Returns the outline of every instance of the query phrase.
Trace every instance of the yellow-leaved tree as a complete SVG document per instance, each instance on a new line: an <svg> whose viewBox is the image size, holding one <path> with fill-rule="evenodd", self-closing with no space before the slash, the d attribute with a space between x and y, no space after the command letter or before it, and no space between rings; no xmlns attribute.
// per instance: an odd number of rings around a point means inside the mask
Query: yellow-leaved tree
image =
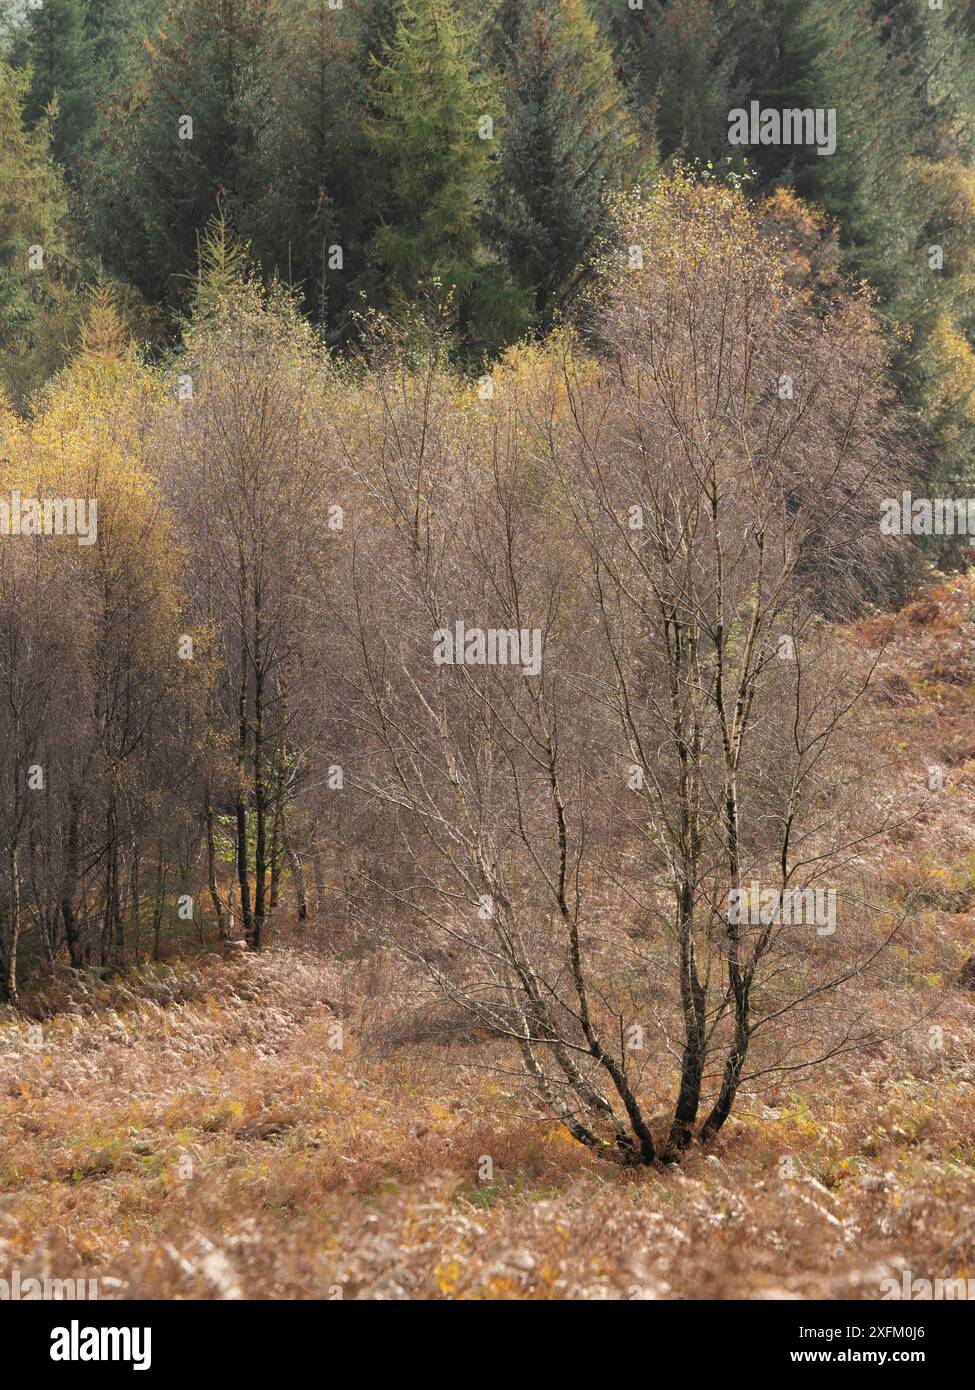
<svg viewBox="0 0 975 1390"><path fill-rule="evenodd" d="M181 836L179 787L192 770L196 674L192 662L180 659L184 628L179 570L183 560L174 539L172 520L147 469L147 451L162 399L159 381L128 342L107 292L97 293L85 319L81 350L37 399L30 419L20 422L7 411L0 420L4 449L3 494L12 533L0 539L0 686L15 715L3 750L5 782L15 794L3 804L12 894L3 929L4 993L17 995L19 943L26 931L27 950L53 958L65 944L73 966L121 967L128 937L140 952L143 864L150 857L173 865L178 879Z"/></svg>

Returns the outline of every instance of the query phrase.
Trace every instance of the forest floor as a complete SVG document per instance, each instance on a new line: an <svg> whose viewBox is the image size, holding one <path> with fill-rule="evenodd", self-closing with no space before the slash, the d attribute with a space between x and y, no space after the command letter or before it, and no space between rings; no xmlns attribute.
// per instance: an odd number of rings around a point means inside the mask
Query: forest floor
<svg viewBox="0 0 975 1390"><path fill-rule="evenodd" d="M576 1144L559 1125L530 1115L493 1042L436 1042L406 1033L377 1047L368 1027L374 1000L387 994L380 962L339 959L287 932L261 957L205 955L143 969L115 982L58 979L28 1004L27 1016L0 1013L0 1277L98 1278L99 1297L533 1298L879 1298L887 1278L975 1279L975 993L957 978L975 943L975 580L956 578L898 614L882 668L881 697L895 713L906 804L929 763L945 768L945 789L878 851L876 870L893 902L911 893L910 920L889 987L890 1016L908 1021L891 1040L745 1101L709 1152L692 1151L679 1170L616 1169ZM861 624L857 636L868 645L878 638L880 619Z"/></svg>

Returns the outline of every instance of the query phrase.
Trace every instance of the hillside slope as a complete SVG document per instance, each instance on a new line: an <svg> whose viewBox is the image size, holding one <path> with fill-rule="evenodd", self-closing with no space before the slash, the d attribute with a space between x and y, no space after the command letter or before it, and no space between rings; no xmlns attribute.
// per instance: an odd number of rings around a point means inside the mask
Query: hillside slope
<svg viewBox="0 0 975 1390"><path fill-rule="evenodd" d="M883 990L891 1036L870 1050L783 1081L745 1102L710 1154L694 1152L680 1171L623 1172L593 1158L556 1125L527 1114L491 1043L429 1037L399 1023L407 1006L388 960L331 957L322 940L281 937L261 958L204 956L105 984L57 979L29 1004L30 1017L0 1016L0 1274L98 1279L100 1297L540 1298L793 1297L879 1298L884 1278L975 1278L975 998L965 963L975 950L975 650L971 618L975 581L959 578L932 590L894 618L861 623L856 637L870 647L887 635L875 700L890 712L902 781L888 790L906 814L871 860L879 890L906 915ZM943 768L944 788L932 796L924 776L931 765Z"/></svg>

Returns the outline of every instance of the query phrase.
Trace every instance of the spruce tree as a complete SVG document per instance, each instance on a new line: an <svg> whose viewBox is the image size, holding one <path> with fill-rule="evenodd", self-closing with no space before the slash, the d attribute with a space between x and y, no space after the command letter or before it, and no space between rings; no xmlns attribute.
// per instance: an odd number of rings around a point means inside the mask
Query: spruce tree
<svg viewBox="0 0 975 1390"><path fill-rule="evenodd" d="M623 92L614 75L611 53L603 44L585 0L507 0L503 9L505 125L495 192L484 221L488 240L504 254L517 283L532 294L535 323L543 328L571 298L603 222L603 199L637 172L640 150Z"/></svg>
<svg viewBox="0 0 975 1390"><path fill-rule="evenodd" d="M33 79L25 106L25 114L29 122L34 123L57 96L58 113L53 125L53 153L62 164L77 140L79 131L88 130L93 122L95 102L91 71L93 56L85 29L85 0L47 0L42 8L27 10L25 27L15 47L14 56L20 66L30 66Z"/></svg>
<svg viewBox="0 0 975 1390"><path fill-rule="evenodd" d="M621 30L626 40L623 59L636 107L664 157L680 154L691 160L719 160L728 155L727 114L732 105L730 79L733 60L724 36L724 11L707 0L645 0L644 10L624 10Z"/></svg>
<svg viewBox="0 0 975 1390"><path fill-rule="evenodd" d="M969 495L975 483L975 267L971 230L975 222L975 7L947 5L938 10L899 0L873 5L885 47L903 73L909 97L902 104L902 118L909 130L911 157L905 162L902 204L910 225L896 280L887 296L889 312L910 329L898 339L894 367L905 398L916 409L923 456L931 490L940 495ZM970 548L957 542L932 544L940 560L970 561Z"/></svg>
<svg viewBox="0 0 975 1390"><path fill-rule="evenodd" d="M17 66L31 68L32 80L24 110L29 124L37 121L56 95L59 109L52 128L54 157L65 167L69 180L77 177L79 160L89 149L96 131L98 102L106 100L123 77L131 71L144 36L162 12L163 0L44 0L42 7L28 9L13 46L12 59Z"/></svg>
<svg viewBox="0 0 975 1390"><path fill-rule="evenodd" d="M372 158L372 186L376 224L370 246L372 265L392 305L413 302L436 280L443 296L452 296L462 328L466 326L479 263L478 207L488 173L489 141L482 139L481 110L463 39L446 0L404 0L394 40L376 67L372 96L378 114L366 124Z"/></svg>
<svg viewBox="0 0 975 1390"><path fill-rule="evenodd" d="M147 46L146 72L106 114L102 130L104 147L88 186L95 235L110 265L153 300L178 301L196 262L198 235L221 207L235 223L252 193L254 132L251 122L255 60L274 0L178 0Z"/></svg>
<svg viewBox="0 0 975 1390"><path fill-rule="evenodd" d="M363 226L366 194L362 172L367 157L363 129L365 84L357 66L357 34L349 11L333 9L327 0L293 0L275 13L259 50L247 121L256 134L250 166L251 197L238 214L238 231L249 240L254 258L268 271L273 270L300 289L304 308L338 338L346 326L346 312L365 269Z"/></svg>
<svg viewBox="0 0 975 1390"><path fill-rule="evenodd" d="M368 77L373 71L375 63L382 61L387 51L392 48L403 9L403 0L358 0L354 10L354 17L356 29L356 50L357 60L363 73Z"/></svg>

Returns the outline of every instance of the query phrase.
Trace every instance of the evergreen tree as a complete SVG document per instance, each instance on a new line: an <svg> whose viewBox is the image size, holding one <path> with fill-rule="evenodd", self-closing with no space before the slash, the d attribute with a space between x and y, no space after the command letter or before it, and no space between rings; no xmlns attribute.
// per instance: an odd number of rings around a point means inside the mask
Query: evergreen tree
<svg viewBox="0 0 975 1390"><path fill-rule="evenodd" d="M505 256L517 283L531 292L536 323L544 327L571 297L603 221L603 198L637 172L639 149L622 90L614 75L611 54L602 42L585 0L509 0L502 15L506 73L505 96L506 117L495 196L484 220L488 238Z"/></svg>
<svg viewBox="0 0 975 1390"><path fill-rule="evenodd" d="M379 114L368 122L367 133L373 160L373 190L376 225L370 248L373 267L393 306L417 300L423 286L438 280L444 294L454 297L461 329L466 329L480 261L478 225L479 205L487 177L490 143L480 137L481 109L462 38L446 0L404 0L394 40L376 69L372 98Z"/></svg>
<svg viewBox="0 0 975 1390"><path fill-rule="evenodd" d="M96 130L98 101L105 100L124 75L130 72L143 37L161 11L163 0L46 0L40 8L27 10L26 22L17 37L12 56L16 65L31 68L32 80L25 109L29 124L37 121L56 95L58 99L58 113L53 125L53 153L72 179L76 176L79 157L86 152Z"/></svg>
<svg viewBox="0 0 975 1390"><path fill-rule="evenodd" d="M357 59L361 70L367 77L372 73L375 63L382 61L386 53L394 44L398 25L403 9L403 0L359 0L355 7L356 43Z"/></svg>
<svg viewBox="0 0 975 1390"><path fill-rule="evenodd" d="M365 191L361 174L366 158L363 128L365 85L356 65L356 35L347 11L333 9L327 0L295 0L278 11L266 31L250 96L252 110L247 120L257 134L251 162L251 198L240 211L238 231L250 241L254 259L300 288L305 309L339 337L345 326L346 310L364 270L363 229Z"/></svg>
<svg viewBox="0 0 975 1390"><path fill-rule="evenodd" d="M702 161L721 159L728 155L727 114L731 106L730 77L733 61L725 40L723 11L706 0L647 0L644 10L624 10L621 32L625 36L624 65L637 108L654 137L662 155L679 154Z"/></svg>
<svg viewBox="0 0 975 1390"><path fill-rule="evenodd" d="M258 50L275 0L178 0L147 48L147 70L107 115L103 130L105 145L87 188L94 234L109 263L153 300L177 301L196 262L198 234L222 206L234 222L249 204L254 173L253 88Z"/></svg>
<svg viewBox="0 0 975 1390"><path fill-rule="evenodd" d="M65 233L67 202L61 175L51 156L54 111L29 129L24 121L24 109L28 94L29 74L17 71L0 59L0 128L4 133L0 148L0 394L7 394L16 404L23 404L40 381L61 365L79 316L72 265L68 260Z"/></svg>
<svg viewBox="0 0 975 1390"><path fill-rule="evenodd" d="M917 411L921 443L932 490L940 494L970 494L975 482L975 255L972 250L972 229L975 225L975 5L950 5L938 10L897 0L874 6L886 47L903 70L910 98L903 117L910 121L912 157L906 162L904 202L911 225L903 268L890 307L893 314L910 328L899 341L893 367L906 399ZM970 562L970 548L955 542L931 544L943 564L949 559Z"/></svg>
<svg viewBox="0 0 975 1390"><path fill-rule="evenodd" d="M919 114L914 104L912 86L895 54L885 46L865 3L838 9L821 0L818 9L823 43L811 66L817 106L836 110L836 152L824 158L808 147L798 163L796 184L802 195L820 201L840 223L847 267L853 274L870 279L890 305L902 294L901 282L913 275L914 234L908 212L907 164L915 141Z"/></svg>
<svg viewBox="0 0 975 1390"><path fill-rule="evenodd" d="M782 0L772 7L763 0L730 0L724 16L724 41L733 57L729 78L730 105L747 107L751 101L758 101L762 108L816 108L825 105L820 60L830 44L819 0ZM809 156L803 147L762 145L747 149L747 161L763 187L770 188L779 183L797 183L797 168L803 168ZM735 149L727 144L728 124L725 112L724 139L728 153Z"/></svg>
<svg viewBox="0 0 975 1390"><path fill-rule="evenodd" d="M14 49L14 57L19 66L30 66L33 78L25 108L27 119L34 123L57 97L58 113L53 125L53 151L57 159L63 162L79 131L88 129L93 121L95 96L92 84L92 53L85 30L85 0L48 0L41 9L27 11L27 23Z"/></svg>
<svg viewBox="0 0 975 1390"><path fill-rule="evenodd" d="M897 55L912 83L912 97L921 120L914 130L915 152L934 159L961 152L970 160L975 154L975 122L971 119L975 106L975 4L970 0L957 4L950 1L937 10L910 0L873 0L873 14L888 46Z"/></svg>

